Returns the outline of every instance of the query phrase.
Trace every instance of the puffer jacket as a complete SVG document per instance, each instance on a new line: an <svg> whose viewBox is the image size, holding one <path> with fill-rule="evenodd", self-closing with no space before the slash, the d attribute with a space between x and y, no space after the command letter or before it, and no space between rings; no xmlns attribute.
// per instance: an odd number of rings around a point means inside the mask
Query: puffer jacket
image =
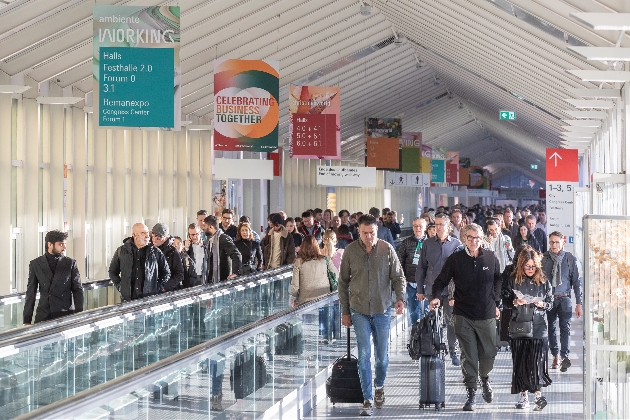
<svg viewBox="0 0 630 420"><path fill-rule="evenodd" d="M171 274L169 281L165 284L164 289L166 291L173 291L179 289L182 285L184 281L184 270L182 260L177 249L173 246L174 238L172 237L165 241L162 245L158 247L164 255L168 264Z"/></svg>
<svg viewBox="0 0 630 420"><path fill-rule="evenodd" d="M544 284L536 285L530 279L526 277L521 285L515 283L515 275L512 273L502 287L502 299L504 308L512 309L513 315L516 311L513 301L516 297L514 291L518 290L525 295L544 297L544 308L539 308L532 304L528 304L534 308L533 327L533 339L540 339L548 337L548 325L546 312L552 309L553 305L553 298L552 289L549 281L547 279Z"/></svg>
<svg viewBox="0 0 630 420"><path fill-rule="evenodd" d="M132 290L133 248L134 246L133 238L129 237L124 240L122 245L115 252L109 267L109 275L116 288L121 294L122 299L125 301L131 300ZM147 246L147 250L145 262L145 274L142 295L147 296L154 295L160 292L168 281L171 275L169 266L163 253L156 247L150 243Z"/></svg>

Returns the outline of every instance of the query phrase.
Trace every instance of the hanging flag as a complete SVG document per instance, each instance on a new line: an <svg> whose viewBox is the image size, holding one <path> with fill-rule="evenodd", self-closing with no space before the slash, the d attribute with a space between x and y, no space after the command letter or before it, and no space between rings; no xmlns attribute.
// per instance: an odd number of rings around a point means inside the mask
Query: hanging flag
<svg viewBox="0 0 630 420"><path fill-rule="evenodd" d="M340 132L340 87L306 86L290 86L289 91L289 118L290 156L295 158L312 159L341 159Z"/></svg>
<svg viewBox="0 0 630 420"><path fill-rule="evenodd" d="M214 150L230 151L271 152L278 148L278 132L279 110L278 102L279 92L279 66L278 61L222 59L216 59L214 70L214 98L215 102L214 117Z"/></svg>
<svg viewBox="0 0 630 420"><path fill-rule="evenodd" d="M366 132L366 145L367 151L366 162L366 166L381 169L400 169L400 152L399 147L402 134L402 129L401 120L397 118L367 118L365 126Z"/></svg>
<svg viewBox="0 0 630 420"><path fill-rule="evenodd" d="M446 183L459 184L459 152L449 151L451 152L446 152Z"/></svg>
<svg viewBox="0 0 630 420"><path fill-rule="evenodd" d="M432 149L432 146L428 145L422 144L421 148L422 152L421 161L421 172L424 173L430 174L431 172Z"/></svg>

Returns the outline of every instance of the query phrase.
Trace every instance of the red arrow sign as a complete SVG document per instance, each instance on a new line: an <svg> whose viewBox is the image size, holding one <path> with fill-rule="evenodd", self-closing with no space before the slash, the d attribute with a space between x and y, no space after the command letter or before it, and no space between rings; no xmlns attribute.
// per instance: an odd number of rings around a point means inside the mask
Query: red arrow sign
<svg viewBox="0 0 630 420"><path fill-rule="evenodd" d="M578 170L578 149L552 149L548 148L546 151L546 181L558 181L577 182L579 181Z"/></svg>

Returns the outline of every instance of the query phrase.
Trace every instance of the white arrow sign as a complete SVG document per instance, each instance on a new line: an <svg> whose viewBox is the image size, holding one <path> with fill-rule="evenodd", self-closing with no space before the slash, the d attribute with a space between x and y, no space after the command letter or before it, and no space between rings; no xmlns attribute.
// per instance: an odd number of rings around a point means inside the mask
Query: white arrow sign
<svg viewBox="0 0 630 420"><path fill-rule="evenodd" d="M558 158L562 160L562 157L556 152L554 152L550 157L549 159L554 159L554 166L557 167L557 162Z"/></svg>

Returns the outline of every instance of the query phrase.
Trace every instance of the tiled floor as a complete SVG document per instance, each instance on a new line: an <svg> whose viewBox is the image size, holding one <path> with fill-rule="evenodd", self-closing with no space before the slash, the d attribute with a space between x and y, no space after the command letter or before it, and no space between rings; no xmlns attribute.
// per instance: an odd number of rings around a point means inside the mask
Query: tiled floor
<svg viewBox="0 0 630 420"><path fill-rule="evenodd" d="M408 334L401 329L390 345L390 362L387 379L385 383L386 401L384 408L375 412L374 418L391 419L409 419L413 418L444 419L472 418L479 419L509 419L513 418L532 419L583 419L583 373L582 320L573 319L570 361L572 365L566 373L549 369L550 375L554 383L542 391L549 403L542 412L534 412L530 410L517 410L514 406L518 396L510 394L512 365L511 352L501 351L497 356L491 378L494 391L494 402L488 405L478 396L477 410L473 413L461 411L465 398L465 389L462 383L461 368L454 368L447 357L446 388L446 408L439 412L418 409L418 364L409 358L406 347ZM342 419L358 417L360 405L338 404L334 406L328 400L321 402L305 419Z"/></svg>

